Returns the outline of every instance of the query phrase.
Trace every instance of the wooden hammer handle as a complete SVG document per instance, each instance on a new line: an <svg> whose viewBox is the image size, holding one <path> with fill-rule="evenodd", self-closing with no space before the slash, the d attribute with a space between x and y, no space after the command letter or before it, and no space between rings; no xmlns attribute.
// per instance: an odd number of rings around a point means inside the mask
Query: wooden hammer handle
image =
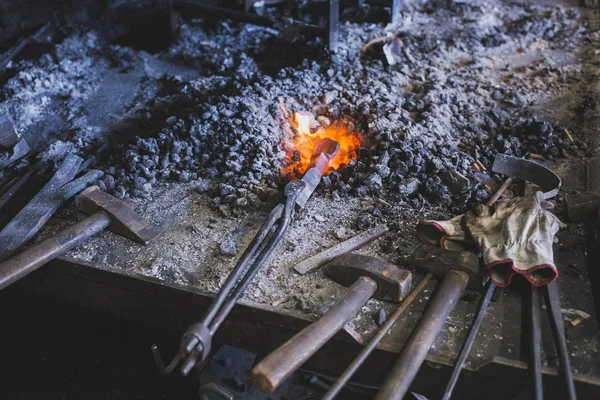
<svg viewBox="0 0 600 400"><path fill-rule="evenodd" d="M110 218L102 212L98 212L88 217L74 225L43 241L33 245L22 252L0 264L0 290L1 290L27 275L52 260L64 254L85 240L106 228L110 223Z"/></svg>
<svg viewBox="0 0 600 400"><path fill-rule="evenodd" d="M253 381L261 390L269 392L273 391L317 351L352 318L358 313L377 289L377 284L373 279L362 276L350 287L346 291L342 297L318 320L305 328L294 336L256 365L252 371Z"/></svg>

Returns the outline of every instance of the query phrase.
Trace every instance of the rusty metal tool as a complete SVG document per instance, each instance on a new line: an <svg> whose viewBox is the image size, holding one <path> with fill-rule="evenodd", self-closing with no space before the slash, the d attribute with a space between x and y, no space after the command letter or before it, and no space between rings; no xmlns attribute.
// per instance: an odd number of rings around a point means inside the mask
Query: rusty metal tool
<svg viewBox="0 0 600 400"><path fill-rule="evenodd" d="M300 274L303 275L331 261L339 256L359 248L382 236L390 230L386 225L380 225L367 230L355 236L310 257L294 266L294 270Z"/></svg>
<svg viewBox="0 0 600 400"><path fill-rule="evenodd" d="M252 373L253 381L257 387L264 391L272 392L316 352L351 319L356 315L372 296L385 300L399 302L403 300L410 289L411 281L411 276L410 272L398 268L394 265L377 258L350 253L340 256L326 266L326 273L329 278L348 287L342 297L319 319L302 330L270 354L253 368Z"/></svg>
<svg viewBox="0 0 600 400"><path fill-rule="evenodd" d="M536 184L544 194L545 199L553 198L557 195L562 182L559 176L550 169L541 164L528 159L525 159L504 154L497 154L492 167L492 172L500 173L515 178Z"/></svg>
<svg viewBox="0 0 600 400"><path fill-rule="evenodd" d="M339 27L339 16L340 0L329 0L329 35L328 39L329 45L329 51L333 53L333 52L337 51L338 46Z"/></svg>
<svg viewBox="0 0 600 400"><path fill-rule="evenodd" d="M29 153L30 148L26 140L18 133L7 112L0 113L0 147L10 153L5 155L0 163L2 167L6 167L19 160Z"/></svg>
<svg viewBox="0 0 600 400"><path fill-rule="evenodd" d="M125 202L101 191L97 186L91 186L78 195L78 210L90 215L87 218L60 232L56 235L30 247L10 259L0 263L0 290L6 287L54 259L65 253L90 237L107 228L120 235L145 245L155 238L168 226L168 222L158 229L147 222L142 218Z"/></svg>
<svg viewBox="0 0 600 400"><path fill-rule="evenodd" d="M319 183L323 173L330 161L339 151L339 144L331 139L324 139L319 142L314 150L309 167L302 179L294 180L288 183L284 190L285 201L274 208L226 280L201 321L193 324L189 327L182 337L179 351L169 364L165 367L156 344L151 347L156 365L161 373L169 374L181 363L180 371L183 376L187 376L191 369L207 360L210 353L212 338L256 274L268 259L287 231L294 217L296 206L303 208L309 198Z"/></svg>
<svg viewBox="0 0 600 400"><path fill-rule="evenodd" d="M532 285L529 288L529 293L528 302L530 323L529 330L529 337L531 349L531 372L534 378L533 399L538 400L543 400L542 364L541 355L541 326L542 322L541 317L541 302L539 288Z"/></svg>
<svg viewBox="0 0 600 400"><path fill-rule="evenodd" d="M541 165L530 160L515 157L502 154L497 154L492 167L492 171L499 174L510 175L485 205L491 208L514 181L516 178L525 179L530 179L546 192L544 197L548 199L556 195L558 192L561 182L560 178L551 170ZM457 382L465 362L480 328L496 286L490 279L486 285L485 292L479 305L475 318L455 364L452 374L442 397L442 400L449 400ZM551 185L559 185L554 187Z"/></svg>
<svg viewBox="0 0 600 400"><path fill-rule="evenodd" d="M550 169L533 161L505 155L498 154L494 162L493 171L536 184L544 193L544 198L549 199L557 195L561 184L561 178ZM533 399L543 399L542 369L541 362L541 302L540 289L532 286L529 293L530 340L532 373L534 380ZM563 331L559 332L557 328L558 324L562 325L562 318L560 311L560 300L556 283L552 282L552 288L546 288L546 296L548 300L548 308L551 316L554 340L558 351L561 364L560 372L565 381L569 400L574 400L576 397L566 341ZM571 197L566 202L568 214L570 203L573 217L579 216L593 210L594 196L583 196L578 198ZM554 321L558 315L561 321Z"/></svg>
<svg viewBox="0 0 600 400"><path fill-rule="evenodd" d="M551 328L553 332L554 340L556 346L558 350L558 354L560 362L561 374L564 381L568 399L573 400L577 399L576 395L573 376L570 364L568 349L566 343L563 318L561 310L560 299L557 282L554 281L545 286L544 290L547 304Z"/></svg>
<svg viewBox="0 0 600 400"><path fill-rule="evenodd" d="M41 161L39 161L31 167L23 175L15 177L7 186L7 187L0 196L0 210L2 210L10 201L21 188L34 176L38 174L42 174L46 171L48 167L48 163Z"/></svg>
<svg viewBox="0 0 600 400"><path fill-rule="evenodd" d="M102 171L94 170L90 171L81 177L73 180L83 160L77 156L69 153L55 174L50 180L8 224L0 232L0 260L5 260L17 251L40 230L49 219L66 201L103 175Z"/></svg>
<svg viewBox="0 0 600 400"><path fill-rule="evenodd" d="M422 245L415 252L413 256L415 264L426 269L441 280L422 317L405 346L383 385L374 399L379 400L399 400L403 399L420 368L428 352L443 326L448 316L455 306L466 287L481 289L482 277L479 258L476 254L466 251L449 250Z"/></svg>
<svg viewBox="0 0 600 400"><path fill-rule="evenodd" d="M413 301L427 285L433 276L433 273L427 273L421 281L410 293L401 304L379 329L369 342L346 369L343 373L329 389L321 400L331 400L337 395L375 348Z"/></svg>
<svg viewBox="0 0 600 400"><path fill-rule="evenodd" d="M21 137L15 128L14 124L12 122L9 117L8 112L0 113L0 146L4 149L10 149L21 140Z"/></svg>

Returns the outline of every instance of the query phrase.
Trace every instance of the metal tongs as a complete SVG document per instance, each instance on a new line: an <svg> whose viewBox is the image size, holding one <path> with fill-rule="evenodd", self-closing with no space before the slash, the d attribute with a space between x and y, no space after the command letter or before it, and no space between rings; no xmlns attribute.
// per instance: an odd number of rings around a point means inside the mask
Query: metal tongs
<svg viewBox="0 0 600 400"><path fill-rule="evenodd" d="M338 152L340 143L330 139L323 139L317 144L306 172L301 179L297 179L289 182L284 189L284 201L273 208L268 217L230 274L201 321L191 325L183 335L179 350L171 362L165 367L156 344L151 346L155 362L161 374L169 374L181 363L180 373L186 377L194 367L203 364L208 358L210 353L212 338L256 274L266 262L287 231L295 214L296 206L303 208L318 185L324 172L330 161Z"/></svg>

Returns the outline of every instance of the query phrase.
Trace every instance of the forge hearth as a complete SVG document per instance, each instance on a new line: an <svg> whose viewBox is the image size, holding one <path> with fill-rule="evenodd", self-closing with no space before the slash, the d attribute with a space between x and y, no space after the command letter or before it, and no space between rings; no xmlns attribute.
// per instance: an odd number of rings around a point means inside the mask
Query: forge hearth
<svg viewBox="0 0 600 400"><path fill-rule="evenodd" d="M34 167L40 170L1 214L4 226L42 185L67 153L92 161L103 176L95 182L102 190L135 205L136 211L158 224L169 216L176 223L150 246L141 248L107 232L95 236L49 268L37 272L21 283L22 288L181 331L200 315L209 298L217 292L274 205L281 201L286 183L304 174L317 143L325 137L337 141L341 148L306 207L297 213L287 235L248 289L216 342L231 343L242 339L257 352L266 352L326 311L345 289L326 279L321 270L301 276L292 269L299 262L378 224L390 231L359 252L382 258L412 271L415 283L425 275L411 264L410 256L418 244L413 228L421 219L446 220L487 201L504 179L490 172L496 153L535 159L559 173L564 183L554 213L561 215L563 194L600 188L598 56L597 13L562 2L515 3L490 0L407 2L392 21L392 1L342 2L335 46L329 44L329 7L323 2L248 2L244 5L193 0L169 2L112 2L104 7L85 1L76 7L63 4L55 21L41 5L26 19L10 1L0 14L0 83L0 137L12 124L31 150L10 160L14 145L0 145L1 182L9 182ZM600 342L594 300L600 298L597 276L588 260L587 224L572 223L559 232L555 250L569 349L583 399L600 394ZM493 300L466 367L500 386L508 380L524 379L526 349L522 343L520 295L508 289ZM309 365L320 372L338 374L377 328L377 321L393 312L394 305L372 299L345 328L345 333ZM481 294L471 290L461 299L431 350L429 375L442 382L466 335ZM359 378L379 385L420 316L436 285L431 281L423 295L392 330ZM80 218L68 202L33 241L45 239ZM435 399L431 383L425 377L415 385ZM519 398L526 390L526 382L506 393L505 398ZM544 354L548 369L556 367L554 353ZM518 189L512 186L506 196L513 197Z"/></svg>

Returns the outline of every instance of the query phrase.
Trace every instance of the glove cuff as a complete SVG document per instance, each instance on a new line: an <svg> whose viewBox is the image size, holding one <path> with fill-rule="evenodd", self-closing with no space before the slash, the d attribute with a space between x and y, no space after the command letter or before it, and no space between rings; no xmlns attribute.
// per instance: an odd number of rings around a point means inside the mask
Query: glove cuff
<svg viewBox="0 0 600 400"><path fill-rule="evenodd" d="M449 235L441 224L435 221L422 221L417 223L416 229L416 233L419 239L425 244L431 246L437 246L443 238Z"/></svg>
<svg viewBox="0 0 600 400"><path fill-rule="evenodd" d="M553 262L553 252L551 247L545 242L529 242L525 243L515 243L507 245L504 244L492 247L486 250L484 254L484 261L492 282L499 287L505 287L509 285L514 275L519 274L523 276L534 286L542 286L551 282L557 278L558 272Z"/></svg>

